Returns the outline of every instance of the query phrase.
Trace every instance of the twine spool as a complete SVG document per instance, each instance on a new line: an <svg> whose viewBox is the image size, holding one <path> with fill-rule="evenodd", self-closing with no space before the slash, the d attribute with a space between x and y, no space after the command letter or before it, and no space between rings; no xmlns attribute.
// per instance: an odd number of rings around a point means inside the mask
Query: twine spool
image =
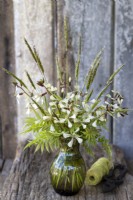
<svg viewBox="0 0 133 200"><path fill-rule="evenodd" d="M91 168L87 171L86 180L86 184L91 185L96 185L101 182L102 178L110 172L108 171L112 168L112 164L107 158L103 157L99 159L91 166Z"/></svg>

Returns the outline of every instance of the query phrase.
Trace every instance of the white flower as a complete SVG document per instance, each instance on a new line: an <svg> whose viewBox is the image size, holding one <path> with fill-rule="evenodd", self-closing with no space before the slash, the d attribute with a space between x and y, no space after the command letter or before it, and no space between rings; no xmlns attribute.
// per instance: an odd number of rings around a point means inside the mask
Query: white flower
<svg viewBox="0 0 133 200"><path fill-rule="evenodd" d="M97 101L94 99L93 99L89 102L94 103Z"/></svg>
<svg viewBox="0 0 133 200"><path fill-rule="evenodd" d="M64 93L64 88L62 88L61 91L61 93Z"/></svg>
<svg viewBox="0 0 133 200"><path fill-rule="evenodd" d="M70 99L74 99L75 95L75 94L72 93L70 97Z"/></svg>
<svg viewBox="0 0 133 200"><path fill-rule="evenodd" d="M63 133L63 137L66 138L71 137L71 135L67 133Z"/></svg>
<svg viewBox="0 0 133 200"><path fill-rule="evenodd" d="M30 107L28 107L26 113L28 116L30 113Z"/></svg>
<svg viewBox="0 0 133 200"><path fill-rule="evenodd" d="M118 98L117 100L119 105L120 104L121 105L123 101L123 99L121 98Z"/></svg>
<svg viewBox="0 0 133 200"><path fill-rule="evenodd" d="M75 119L76 117L76 115L74 114L69 118Z"/></svg>
<svg viewBox="0 0 133 200"><path fill-rule="evenodd" d="M76 133L81 129L77 128L76 131L73 132Z"/></svg>
<svg viewBox="0 0 133 200"><path fill-rule="evenodd" d="M38 108L36 104L32 104L33 108L36 109Z"/></svg>
<svg viewBox="0 0 133 200"><path fill-rule="evenodd" d="M56 103L54 102L49 102L49 105L52 106L56 106Z"/></svg>
<svg viewBox="0 0 133 200"><path fill-rule="evenodd" d="M80 143L80 145L83 141L83 139L79 137L74 137L77 139L78 143Z"/></svg>
<svg viewBox="0 0 133 200"><path fill-rule="evenodd" d="M43 120L46 120L44 121L51 119L51 117L49 116L43 116Z"/></svg>
<svg viewBox="0 0 133 200"><path fill-rule="evenodd" d="M69 77L69 82L71 82L71 77Z"/></svg>
<svg viewBox="0 0 133 200"><path fill-rule="evenodd" d="M68 127L71 128L72 127L72 123L68 120Z"/></svg>
<svg viewBox="0 0 133 200"><path fill-rule="evenodd" d="M76 100L80 100L80 95L78 93L76 96Z"/></svg>
<svg viewBox="0 0 133 200"><path fill-rule="evenodd" d="M50 97L50 100L56 100L56 99L52 94Z"/></svg>
<svg viewBox="0 0 133 200"><path fill-rule="evenodd" d="M50 107L48 109L49 114L51 115L52 113L52 111Z"/></svg>
<svg viewBox="0 0 133 200"><path fill-rule="evenodd" d="M70 114L70 110L68 110L66 111L68 115Z"/></svg>
<svg viewBox="0 0 133 200"><path fill-rule="evenodd" d="M84 109L84 110L88 111L89 109L89 105L87 103L83 102L82 101L82 105Z"/></svg>
<svg viewBox="0 0 133 200"><path fill-rule="evenodd" d="M20 97L20 93L19 95L20 91L20 90L17 86L16 89L15 94L18 105L20 102L19 103Z"/></svg>
<svg viewBox="0 0 133 200"><path fill-rule="evenodd" d="M98 119L101 121L106 121L106 118L103 116L102 116Z"/></svg>
<svg viewBox="0 0 133 200"><path fill-rule="evenodd" d="M80 120L76 118L74 119L74 123L76 123L80 122Z"/></svg>
<svg viewBox="0 0 133 200"><path fill-rule="evenodd" d="M120 113L117 113L117 117L121 117Z"/></svg>
<svg viewBox="0 0 133 200"><path fill-rule="evenodd" d="M67 133L64 132L63 135L64 138L68 138L71 137L71 139L68 144L69 147L72 147L73 146L74 138L79 142L77 143L81 144L83 141L82 137L81 139L80 136L76 135L75 133L79 131L79 128L77 128L77 129L73 134Z"/></svg>
<svg viewBox="0 0 133 200"><path fill-rule="evenodd" d="M55 129L53 125L50 126L50 131L53 132L55 131Z"/></svg>
<svg viewBox="0 0 133 200"><path fill-rule="evenodd" d="M86 129L87 126L84 124L82 124L84 130L85 129Z"/></svg>
<svg viewBox="0 0 133 200"><path fill-rule="evenodd" d="M40 120L36 120L35 123L36 124L40 123Z"/></svg>
<svg viewBox="0 0 133 200"><path fill-rule="evenodd" d="M68 144L69 147L71 148L73 145L73 137Z"/></svg>
<svg viewBox="0 0 133 200"><path fill-rule="evenodd" d="M116 104L114 104L113 107L115 109L119 108L120 107Z"/></svg>
<svg viewBox="0 0 133 200"><path fill-rule="evenodd" d="M97 124L95 120L92 124L93 127L97 127Z"/></svg>
<svg viewBox="0 0 133 200"><path fill-rule="evenodd" d="M52 86L51 85L50 91L55 92L53 91L57 91L57 88Z"/></svg>
<svg viewBox="0 0 133 200"><path fill-rule="evenodd" d="M60 123L64 123L66 119L62 118L61 118L57 121Z"/></svg>
<svg viewBox="0 0 133 200"><path fill-rule="evenodd" d="M91 119L94 119L94 116L90 115L89 114L88 119L87 117L84 121L85 123L89 123Z"/></svg>
<svg viewBox="0 0 133 200"><path fill-rule="evenodd" d="M96 113L97 116L100 116L102 113L102 111L97 110Z"/></svg>
<svg viewBox="0 0 133 200"><path fill-rule="evenodd" d="M65 106L64 104L60 103L59 102L59 107L62 108L66 107Z"/></svg>

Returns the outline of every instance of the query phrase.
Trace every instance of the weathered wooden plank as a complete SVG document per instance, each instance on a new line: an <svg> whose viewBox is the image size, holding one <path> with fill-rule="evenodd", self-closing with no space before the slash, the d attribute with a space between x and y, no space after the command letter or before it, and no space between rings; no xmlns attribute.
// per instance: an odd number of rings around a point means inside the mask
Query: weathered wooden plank
<svg viewBox="0 0 133 200"><path fill-rule="evenodd" d="M4 165L2 171L2 176L7 176L9 173L13 163L13 160L11 159L6 159L4 163Z"/></svg>
<svg viewBox="0 0 133 200"><path fill-rule="evenodd" d="M115 69L117 69L120 65L124 63L126 65L125 66L118 75L115 80L114 85L114 89L120 91L123 96L124 96L125 100L125 105L132 109L133 107L133 100L132 102L133 96L132 90L133 86L133 68L132 64L133 60L133 25L132 27L133 19L133 4L132 0L128 0L126 1L123 0L119 1L115 1L116 12L115 17L116 15L115 39ZM132 119L133 117L133 112L129 112L129 115L114 122L114 143L121 147L124 151L126 156L129 160L132 159L133 161L133 144L132 140L133 136L132 137L133 123Z"/></svg>
<svg viewBox="0 0 133 200"><path fill-rule="evenodd" d="M0 70L0 115L2 123L2 133L1 131L2 137L2 143L3 155L6 159L6 157L12 157L12 159L15 155L16 141L16 131L15 127L16 123L15 124L16 117L15 100L14 95L14 91L9 76L5 75L5 73ZM14 45L14 35L13 14L13 2L8 0L4 1L0 0L0 66L5 68L14 72L15 68L15 64Z"/></svg>
<svg viewBox="0 0 133 200"><path fill-rule="evenodd" d="M79 80L79 82L82 89L84 81L84 80L90 66L97 53L104 47L105 47L105 49L102 62L100 67L99 68L97 76L95 81L92 87L95 91L93 97L96 97L96 94L102 89L106 82L109 76L112 69L111 68L113 64L112 58L113 54L112 49L113 45L112 41L113 37L113 28L112 23L113 17L112 8L113 6L112 1L103 0L99 1L96 0L92 1L87 1L83 0L79 1L75 0L71 1L72 0L66 0L65 3L65 9L64 13L69 16L70 24L70 31L72 39L72 43L74 55L74 59L76 60L77 59L78 49L79 37L81 34L82 40L82 45L81 66ZM105 134L108 138L110 134L106 132Z"/></svg>
<svg viewBox="0 0 133 200"><path fill-rule="evenodd" d="M27 83L27 80L24 71L27 70L36 81L40 79L40 73L27 48L24 42L24 36L32 46L34 44L45 68L45 70L46 78L52 82L54 79L55 70L53 65L54 61L53 56L53 24L52 5L51 0L37 1L33 1L27 0L22 1L16 0L14 0L15 23L15 38L16 60L16 74L20 77ZM18 104L18 132L22 131L24 116L25 118L25 111L24 106L25 108L26 103L24 100L20 100L20 104Z"/></svg>

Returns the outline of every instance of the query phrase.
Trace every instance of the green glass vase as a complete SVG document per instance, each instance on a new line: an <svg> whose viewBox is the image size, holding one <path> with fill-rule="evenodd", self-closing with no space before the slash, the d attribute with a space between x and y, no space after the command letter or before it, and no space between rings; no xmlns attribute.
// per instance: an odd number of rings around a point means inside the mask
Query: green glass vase
<svg viewBox="0 0 133 200"><path fill-rule="evenodd" d="M85 163L83 159L79 150L79 144L76 140L75 142L71 148L69 147L68 147L67 143L63 142L59 153L52 164L50 168L50 172L51 182L53 187L55 191L61 195L67 196L71 196L76 194L77 193L78 193L82 186L83 186L86 174L86 170Z"/></svg>

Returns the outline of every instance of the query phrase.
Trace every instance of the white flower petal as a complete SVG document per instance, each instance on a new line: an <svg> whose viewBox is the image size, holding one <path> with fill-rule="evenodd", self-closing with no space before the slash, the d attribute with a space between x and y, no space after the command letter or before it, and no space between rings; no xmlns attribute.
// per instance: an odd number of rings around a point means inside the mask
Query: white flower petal
<svg viewBox="0 0 133 200"><path fill-rule="evenodd" d="M67 133L63 133L63 137L66 138L71 137L71 135Z"/></svg>
<svg viewBox="0 0 133 200"><path fill-rule="evenodd" d="M80 95L78 93L76 96L76 100L80 100Z"/></svg>
<svg viewBox="0 0 133 200"><path fill-rule="evenodd" d="M56 100L56 99L52 94L50 97L50 100Z"/></svg>
<svg viewBox="0 0 133 200"><path fill-rule="evenodd" d="M43 116L43 120L47 120L51 118L50 116Z"/></svg>
<svg viewBox="0 0 133 200"><path fill-rule="evenodd" d="M106 121L106 118L103 116L102 116L98 119L101 121Z"/></svg>
<svg viewBox="0 0 133 200"><path fill-rule="evenodd" d="M59 121L55 119L54 122L55 123L59 123Z"/></svg>
<svg viewBox="0 0 133 200"><path fill-rule="evenodd" d="M80 129L78 127L75 132L74 133L80 132L79 131Z"/></svg>
<svg viewBox="0 0 133 200"><path fill-rule="evenodd" d="M116 104L114 104L113 107L114 108L116 109L120 107Z"/></svg>
<svg viewBox="0 0 133 200"><path fill-rule="evenodd" d="M86 129L87 126L84 124L82 124L83 129Z"/></svg>
<svg viewBox="0 0 133 200"><path fill-rule="evenodd" d="M36 109L38 108L36 104L32 104L33 108Z"/></svg>
<svg viewBox="0 0 133 200"><path fill-rule="evenodd" d="M85 119L84 122L89 123L91 119L94 119L94 116L90 115L89 114L88 118Z"/></svg>
<svg viewBox="0 0 133 200"><path fill-rule="evenodd" d="M68 120L68 127L71 128L72 127L72 123Z"/></svg>
<svg viewBox="0 0 133 200"><path fill-rule="evenodd" d="M57 88L52 86L51 85L50 91L55 92L53 91L57 91Z"/></svg>
<svg viewBox="0 0 133 200"><path fill-rule="evenodd" d="M83 139L79 137L76 137L76 138L79 144L80 142L80 145L83 141Z"/></svg>
<svg viewBox="0 0 133 200"><path fill-rule="evenodd" d="M97 110L96 113L97 116L100 116L102 113L102 111Z"/></svg>
<svg viewBox="0 0 133 200"><path fill-rule="evenodd" d="M72 77L69 77L69 81L70 83L72 79L70 78Z"/></svg>
<svg viewBox="0 0 133 200"><path fill-rule="evenodd" d="M64 88L62 88L61 91L61 93L64 93Z"/></svg>
<svg viewBox="0 0 133 200"><path fill-rule="evenodd" d="M51 108L49 106L48 111L51 115L52 113Z"/></svg>
<svg viewBox="0 0 133 200"><path fill-rule="evenodd" d="M56 103L54 102L50 102L49 104L52 108L52 106L56 106Z"/></svg>
<svg viewBox="0 0 133 200"><path fill-rule="evenodd" d="M69 147L71 148L73 144L73 137L70 142L68 144Z"/></svg>
<svg viewBox="0 0 133 200"><path fill-rule="evenodd" d="M117 117L121 117L120 113L117 113Z"/></svg>
<svg viewBox="0 0 133 200"><path fill-rule="evenodd" d="M75 96L76 95L72 93L72 96L71 94L70 99L73 99Z"/></svg>
<svg viewBox="0 0 133 200"><path fill-rule="evenodd" d="M70 111L68 109L67 112L68 116L70 113Z"/></svg>
<svg viewBox="0 0 133 200"><path fill-rule="evenodd" d="M95 120L92 124L93 127L97 127L97 124Z"/></svg>
<svg viewBox="0 0 133 200"><path fill-rule="evenodd" d="M64 123L66 120L67 119L60 118L59 121L60 123Z"/></svg>
<svg viewBox="0 0 133 200"><path fill-rule="evenodd" d="M90 122L90 118L88 118L84 120L85 123L89 123Z"/></svg>
<svg viewBox="0 0 133 200"><path fill-rule="evenodd" d="M80 122L79 119L75 118L77 119L74 119L74 123L76 123Z"/></svg>
<svg viewBox="0 0 133 200"><path fill-rule="evenodd" d="M50 127L50 131L54 132L55 130L54 126L52 124Z"/></svg>
<svg viewBox="0 0 133 200"><path fill-rule="evenodd" d="M93 99L89 102L94 103L97 101L94 99Z"/></svg>
<svg viewBox="0 0 133 200"><path fill-rule="evenodd" d="M75 119L76 117L76 115L74 114L70 117L69 118Z"/></svg>
<svg viewBox="0 0 133 200"><path fill-rule="evenodd" d="M30 108L28 108L26 112L27 115L31 114L30 113Z"/></svg>

